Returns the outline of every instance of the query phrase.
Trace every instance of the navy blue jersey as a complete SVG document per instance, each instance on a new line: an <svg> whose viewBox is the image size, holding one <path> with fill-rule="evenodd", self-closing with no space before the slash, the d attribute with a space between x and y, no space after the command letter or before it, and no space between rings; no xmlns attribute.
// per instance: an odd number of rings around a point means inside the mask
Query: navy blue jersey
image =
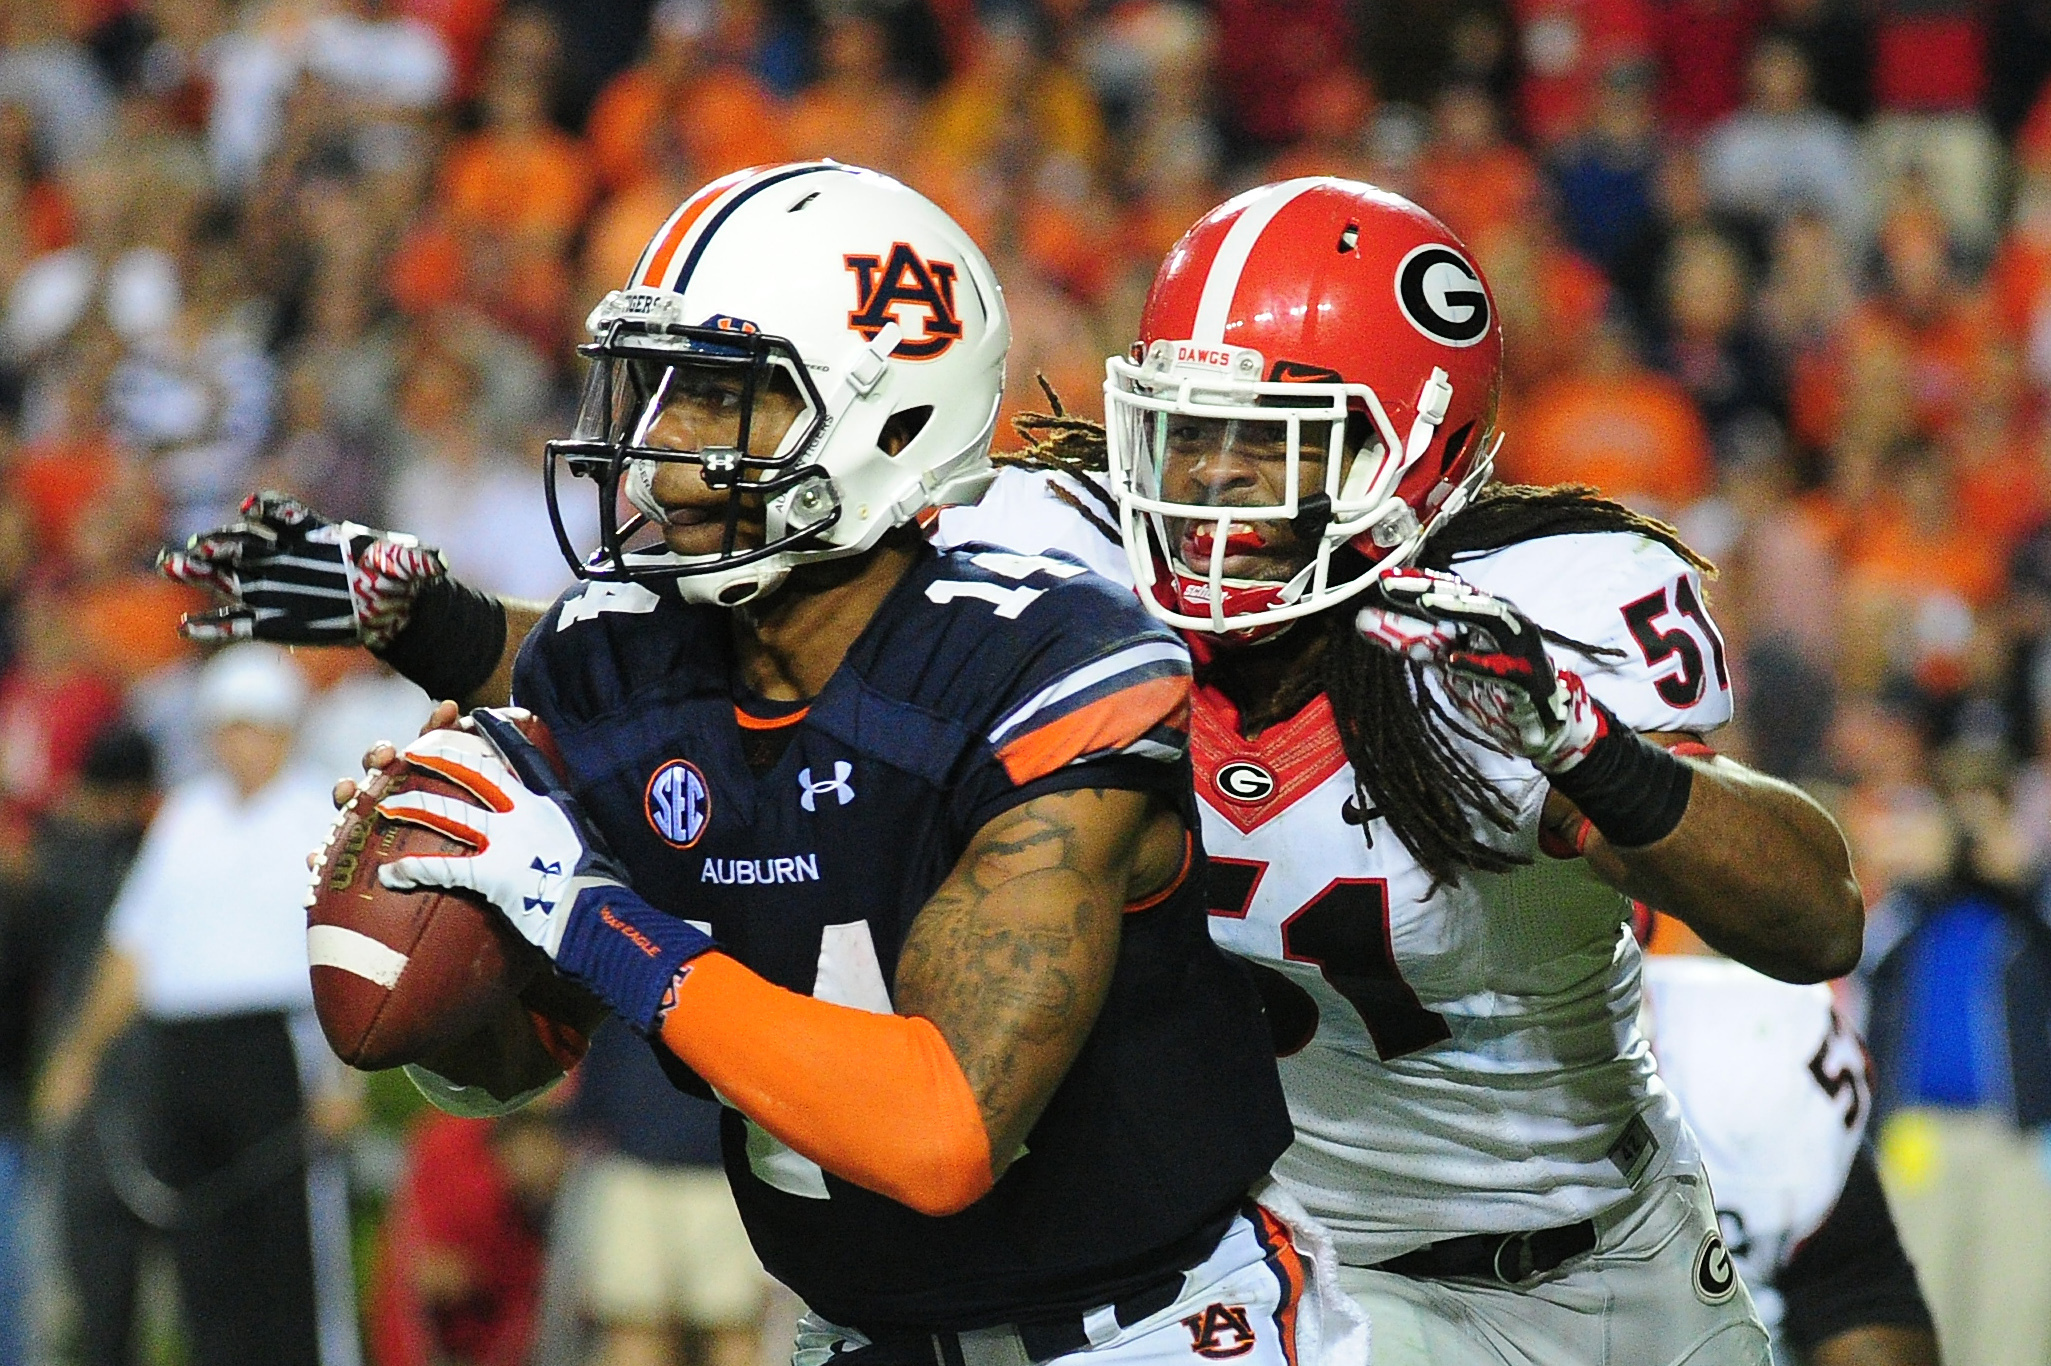
<svg viewBox="0 0 2051 1366"><path fill-rule="evenodd" d="M1129 592L1064 561L972 548L922 557L886 600L793 732L779 760L758 773L744 759L728 613L636 586L586 585L558 602L521 648L514 695L551 727L576 793L646 899L665 911L708 926L726 951L779 986L883 1012L908 926L984 824L1040 793L1086 787L1158 791L1196 828L1186 746L1189 661L1177 638L1149 619ZM1227 1212L1288 1144L1290 1131L1258 1002L1246 978L1209 941L1200 849L1172 894L1127 915L1109 995L1091 1035L1015 1161L991 1192L963 1213L934 1219L826 1174L732 1110L725 1115L725 1162L750 1234L766 1266L828 1319L859 1328L969 1328L1101 1304L1203 1254Z"/></svg>

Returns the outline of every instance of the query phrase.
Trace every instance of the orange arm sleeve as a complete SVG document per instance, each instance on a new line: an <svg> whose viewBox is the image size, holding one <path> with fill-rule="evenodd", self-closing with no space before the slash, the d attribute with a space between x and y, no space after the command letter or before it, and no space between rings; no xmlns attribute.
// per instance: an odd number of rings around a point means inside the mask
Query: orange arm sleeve
<svg viewBox="0 0 2051 1366"><path fill-rule="evenodd" d="M677 979L674 1002L659 1030L664 1045L737 1108L782 1142L835 1175L929 1215L940 1216L964 1210L994 1185L988 1134L969 1083L945 1039L929 1019L871 1012L817 1000L771 984L729 956L714 952L691 961Z"/></svg>

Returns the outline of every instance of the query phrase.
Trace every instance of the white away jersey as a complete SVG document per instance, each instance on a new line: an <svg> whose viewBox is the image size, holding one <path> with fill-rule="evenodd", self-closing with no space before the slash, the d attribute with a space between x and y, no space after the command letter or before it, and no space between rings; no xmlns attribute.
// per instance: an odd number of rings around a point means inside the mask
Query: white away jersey
<svg viewBox="0 0 2051 1366"><path fill-rule="evenodd" d="M1868 1063L1857 1037L1837 1012L1828 986L1783 984L1735 962L1720 958L1656 955L1645 960L1644 1025L1664 1077L1698 1141L1727 1243L1768 1329L1777 1330L1783 1305L1772 1283L1801 1243L1821 1225L1837 1203L1865 1130L1872 1095Z"/></svg>
<svg viewBox="0 0 2051 1366"><path fill-rule="evenodd" d="M1280 1066L1298 1139L1277 1165L1276 1177L1333 1232L1344 1262L1369 1265L1448 1236L1569 1224L1611 1206L1652 1173L1696 1156L1638 1029L1639 949L1624 929L1629 903L1574 862L1538 853L1538 826L1548 787L1532 765L1472 744L1465 751L1516 805L1517 829L1504 842L1534 861L1505 875L1472 874L1438 888L1374 812L1363 812L1325 699L1252 741L1240 736L1228 702L1200 688L1191 733L1210 874L1213 938L1255 964L1286 1050ZM1458 561L1453 571L1597 653L1553 649L1622 720L1639 729L1710 732L1731 716L1720 642L1703 608L1700 576L1668 548L1631 534L1550 537ZM1102 536L1059 502L1007 472L995 485L1002 501L943 515L941 537L1078 553Z"/></svg>

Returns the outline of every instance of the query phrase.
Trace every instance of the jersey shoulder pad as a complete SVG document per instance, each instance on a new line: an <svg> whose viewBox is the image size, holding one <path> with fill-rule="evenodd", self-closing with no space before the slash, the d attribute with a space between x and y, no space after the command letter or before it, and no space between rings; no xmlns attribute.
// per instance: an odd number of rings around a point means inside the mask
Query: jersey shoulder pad
<svg viewBox="0 0 2051 1366"><path fill-rule="evenodd" d="M717 609L686 604L679 596L637 583L585 582L570 587L548 610L518 649L513 678L513 698L555 729L614 710L631 697L651 687L690 688L696 683L723 689L728 643Z"/></svg>
<svg viewBox="0 0 2051 1366"><path fill-rule="evenodd" d="M1026 553L1056 551L1072 556L1106 579L1130 587L1131 571L1117 532L1114 504L1102 484L1082 474L1013 468L1003 469L979 502L943 508L933 537L935 545L945 550L974 542Z"/></svg>
<svg viewBox="0 0 2051 1366"><path fill-rule="evenodd" d="M1723 640L1707 609L1702 575L1665 544L1630 532L1601 532L1538 538L1455 561L1452 571L1479 588L1510 601L1540 625L1589 649L1551 643L1554 659L1580 676L1590 692L1627 724L1640 731L1712 731L1731 720L1732 694Z"/></svg>
<svg viewBox="0 0 2051 1366"><path fill-rule="evenodd" d="M851 658L872 687L957 722L991 749L1013 785L1023 786L1072 763L1114 756L1175 762L1186 754L1192 673L1188 650L1179 638L1148 616L1132 593L1057 551L1036 556L972 543L931 559L898 591L899 608L882 616Z"/></svg>

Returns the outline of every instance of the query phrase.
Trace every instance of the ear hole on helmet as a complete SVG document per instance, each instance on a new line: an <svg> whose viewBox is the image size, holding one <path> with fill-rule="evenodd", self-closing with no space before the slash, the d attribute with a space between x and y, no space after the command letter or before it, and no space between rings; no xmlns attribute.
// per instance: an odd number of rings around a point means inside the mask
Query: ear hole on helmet
<svg viewBox="0 0 2051 1366"><path fill-rule="evenodd" d="M1446 444L1444 458L1441 466L1441 470L1451 470L1465 453L1466 447L1474 432L1475 424L1471 421L1452 433Z"/></svg>
<svg viewBox="0 0 2051 1366"><path fill-rule="evenodd" d="M1338 240L1337 251L1341 254L1351 253L1356 247L1359 235L1358 225L1354 223L1349 223L1342 232Z"/></svg>
<svg viewBox="0 0 2051 1366"><path fill-rule="evenodd" d="M1446 462L1448 466L1466 452L1466 441L1475 434L1475 425L1470 423L1446 439Z"/></svg>
<svg viewBox="0 0 2051 1366"><path fill-rule="evenodd" d="M921 405L898 411L887 420L878 436L877 445L888 455L895 456L906 448L917 436L931 417L933 410L932 405Z"/></svg>

